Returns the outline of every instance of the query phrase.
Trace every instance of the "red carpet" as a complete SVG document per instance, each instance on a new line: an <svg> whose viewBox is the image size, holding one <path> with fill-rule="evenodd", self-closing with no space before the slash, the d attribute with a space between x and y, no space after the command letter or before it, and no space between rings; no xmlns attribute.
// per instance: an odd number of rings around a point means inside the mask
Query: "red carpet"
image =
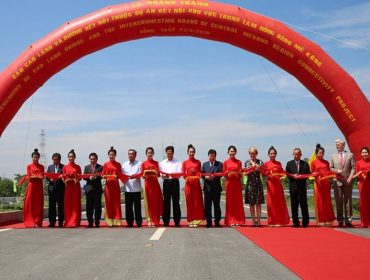
<svg viewBox="0 0 370 280"><path fill-rule="evenodd" d="M265 227L261 228L243 227L238 229L239 232L248 238L265 251L300 277L304 279L370 279L370 239L339 231L334 228L319 228L315 227L303 228L282 227L278 228Z"/></svg>

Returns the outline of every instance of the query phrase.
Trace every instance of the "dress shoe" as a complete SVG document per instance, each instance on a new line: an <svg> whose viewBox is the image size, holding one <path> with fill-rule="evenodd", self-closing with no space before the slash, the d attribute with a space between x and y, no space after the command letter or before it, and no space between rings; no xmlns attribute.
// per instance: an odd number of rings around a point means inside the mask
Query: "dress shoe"
<svg viewBox="0 0 370 280"><path fill-rule="evenodd" d="M49 224L48 227L50 228L54 228L56 226L52 224Z"/></svg>
<svg viewBox="0 0 370 280"><path fill-rule="evenodd" d="M215 222L215 227L221 227L220 222Z"/></svg>
<svg viewBox="0 0 370 280"><path fill-rule="evenodd" d="M89 224L88 223L87 228L93 228L93 224Z"/></svg>
<svg viewBox="0 0 370 280"><path fill-rule="evenodd" d="M343 226L343 222L338 222L338 227L342 228Z"/></svg>
<svg viewBox="0 0 370 280"><path fill-rule="evenodd" d="M298 228L300 227L300 224L293 224L293 227Z"/></svg>
<svg viewBox="0 0 370 280"><path fill-rule="evenodd" d="M302 226L305 228L309 227L308 226L308 224L303 224Z"/></svg>
<svg viewBox="0 0 370 280"><path fill-rule="evenodd" d="M98 223L96 223L95 226L96 228L100 228L100 224Z"/></svg>
<svg viewBox="0 0 370 280"><path fill-rule="evenodd" d="M207 228L213 227L212 226L212 224L208 224L207 222L206 227Z"/></svg>
<svg viewBox="0 0 370 280"><path fill-rule="evenodd" d="M142 224L141 223L136 225L138 226L136 227L140 227L138 228L142 227Z"/></svg>
<svg viewBox="0 0 370 280"><path fill-rule="evenodd" d="M177 223L176 222L175 227L180 227L180 225L181 224Z"/></svg>
<svg viewBox="0 0 370 280"><path fill-rule="evenodd" d="M353 227L352 223L349 221L345 223L346 227Z"/></svg>

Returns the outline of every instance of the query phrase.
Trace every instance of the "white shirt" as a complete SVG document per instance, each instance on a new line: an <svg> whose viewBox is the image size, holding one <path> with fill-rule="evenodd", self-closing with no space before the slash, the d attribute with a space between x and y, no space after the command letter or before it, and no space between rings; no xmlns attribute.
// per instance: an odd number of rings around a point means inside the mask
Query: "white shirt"
<svg viewBox="0 0 370 280"><path fill-rule="evenodd" d="M174 173L181 173L182 171L182 164L180 161L173 159L170 161L167 159L165 159L159 163L160 172L161 171L171 174Z"/></svg>
<svg viewBox="0 0 370 280"><path fill-rule="evenodd" d="M122 164L122 171L124 175L130 176L135 174L139 174L141 170L141 167L142 163L138 161L135 160L134 162L127 161ZM142 192L141 181L140 177L135 179L128 179L124 186L124 191L127 192Z"/></svg>

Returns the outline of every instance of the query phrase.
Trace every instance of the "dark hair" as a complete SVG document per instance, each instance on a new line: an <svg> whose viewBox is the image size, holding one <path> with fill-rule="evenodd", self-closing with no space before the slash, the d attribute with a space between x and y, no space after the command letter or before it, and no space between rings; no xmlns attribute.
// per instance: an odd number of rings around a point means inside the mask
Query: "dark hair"
<svg viewBox="0 0 370 280"><path fill-rule="evenodd" d="M153 153L154 155L154 149L151 147L147 147L145 153L146 155L150 149Z"/></svg>
<svg viewBox="0 0 370 280"><path fill-rule="evenodd" d="M172 146L167 146L165 149L166 154L168 150L171 150L174 154L174 147Z"/></svg>
<svg viewBox="0 0 370 280"><path fill-rule="evenodd" d="M318 153L321 149L324 153L325 151L325 149L319 144L317 144L316 147L315 154L319 154Z"/></svg>
<svg viewBox="0 0 370 280"><path fill-rule="evenodd" d="M275 153L276 155L277 153L277 151L274 146L270 146L270 148L268 150L268 156L270 152L272 149Z"/></svg>
<svg viewBox="0 0 370 280"><path fill-rule="evenodd" d="M128 151L128 153L131 151L135 153L135 155L137 155L137 151L134 149L130 148Z"/></svg>
<svg viewBox="0 0 370 280"><path fill-rule="evenodd" d="M60 161L61 157L61 154L59 153L55 153L52 155L52 159L55 157L59 158Z"/></svg>
<svg viewBox="0 0 370 280"><path fill-rule="evenodd" d="M208 155L213 154L217 155L217 154L216 150L212 149L211 148L208 152Z"/></svg>
<svg viewBox="0 0 370 280"><path fill-rule="evenodd" d="M108 156L110 152L113 152L115 156L117 153L116 148L115 150L113 146L111 146L111 147L108 151Z"/></svg>
<svg viewBox="0 0 370 280"><path fill-rule="evenodd" d="M190 149L194 149L194 153L196 151L194 146L191 144L190 143L187 147L187 152L188 154Z"/></svg>
<svg viewBox="0 0 370 280"><path fill-rule="evenodd" d="M369 148L365 147L362 147L361 150L362 153L362 150L366 150L369 154Z"/></svg>
<svg viewBox="0 0 370 280"><path fill-rule="evenodd" d="M98 161L98 156L95 152L91 152L93 153L90 153L89 158L92 156L94 156Z"/></svg>
<svg viewBox="0 0 370 280"><path fill-rule="evenodd" d="M35 148L31 155L32 158L34 155L38 155L38 157L40 157L40 153L39 153L37 148Z"/></svg>
<svg viewBox="0 0 370 280"><path fill-rule="evenodd" d="M76 159L76 153L75 155L74 149L71 149L68 154L68 157L71 153Z"/></svg>
<svg viewBox="0 0 370 280"><path fill-rule="evenodd" d="M235 146L234 145L230 145L228 148L227 152L228 150L228 152L232 149L234 149L236 153L237 151L237 150Z"/></svg>

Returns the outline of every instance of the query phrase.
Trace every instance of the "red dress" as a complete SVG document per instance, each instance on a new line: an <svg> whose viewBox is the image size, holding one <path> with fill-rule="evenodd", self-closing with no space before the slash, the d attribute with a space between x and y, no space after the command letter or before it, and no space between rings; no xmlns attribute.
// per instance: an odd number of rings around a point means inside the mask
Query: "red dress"
<svg viewBox="0 0 370 280"><path fill-rule="evenodd" d="M241 175L235 175L229 174L229 176L226 176L226 202L225 221L225 225L239 224L245 224L245 217L243 201L241 180ZM236 159L229 158L228 160L224 161L223 166L223 171L226 172L232 171L236 171L240 172L242 168L242 164L240 160Z"/></svg>
<svg viewBox="0 0 370 280"><path fill-rule="evenodd" d="M107 161L103 166L103 176L106 180L106 185L104 190L105 200L105 220L108 226L118 225L117 226L121 225L122 221L121 198L121 194L119 182L119 179L122 174L122 168L121 164L115 161Z"/></svg>
<svg viewBox="0 0 370 280"><path fill-rule="evenodd" d="M79 227L81 220L81 187L79 181L78 175L81 174L81 167L74 163L69 163L63 167L63 175L65 183L64 204L64 210L65 220L64 227Z"/></svg>
<svg viewBox="0 0 370 280"><path fill-rule="evenodd" d="M201 162L198 160L189 158L189 159L183 162L182 166L182 170L184 174L185 180L185 194L187 210L187 220L189 224L201 224L204 219L204 212L202 191L200 185L200 177L199 175L201 171Z"/></svg>
<svg viewBox="0 0 370 280"><path fill-rule="evenodd" d="M153 224L154 226L158 226L160 222L160 217L163 213L163 197L161 189L158 181L159 171L159 166L157 161L153 160L147 160L142 163L141 170L144 174L145 190L144 194L145 194L146 218L147 222ZM148 170L154 170L151 172Z"/></svg>
<svg viewBox="0 0 370 280"><path fill-rule="evenodd" d="M323 174L315 177L315 184L314 188L315 198L316 222L317 225L329 224L334 223L335 217L332 204L331 195L331 186L329 180L329 178L325 178L326 174ZM330 172L329 162L323 159L315 159L311 164L311 171L312 173L316 172L321 173Z"/></svg>
<svg viewBox="0 0 370 280"><path fill-rule="evenodd" d="M264 164L266 169L265 172L265 176L269 175L267 182L267 201L268 223L270 225L289 225L290 219L284 193L283 187L281 181L281 177L277 175L274 176L272 173L280 173L284 171L280 162L278 161L269 161Z"/></svg>
<svg viewBox="0 0 370 280"><path fill-rule="evenodd" d="M369 173L359 174L359 178L360 206L360 211L361 225L364 227L369 227L370 223L370 175ZM370 161L366 161L362 159L360 161L356 162L356 173L360 171L369 171L370 169Z"/></svg>
<svg viewBox="0 0 370 280"><path fill-rule="evenodd" d="M27 174L29 181L26 192L24 201L23 214L23 220L25 227L41 227L43 220L44 197L43 188L43 182L42 182L44 170L44 166L37 163L32 163L27 166Z"/></svg>

